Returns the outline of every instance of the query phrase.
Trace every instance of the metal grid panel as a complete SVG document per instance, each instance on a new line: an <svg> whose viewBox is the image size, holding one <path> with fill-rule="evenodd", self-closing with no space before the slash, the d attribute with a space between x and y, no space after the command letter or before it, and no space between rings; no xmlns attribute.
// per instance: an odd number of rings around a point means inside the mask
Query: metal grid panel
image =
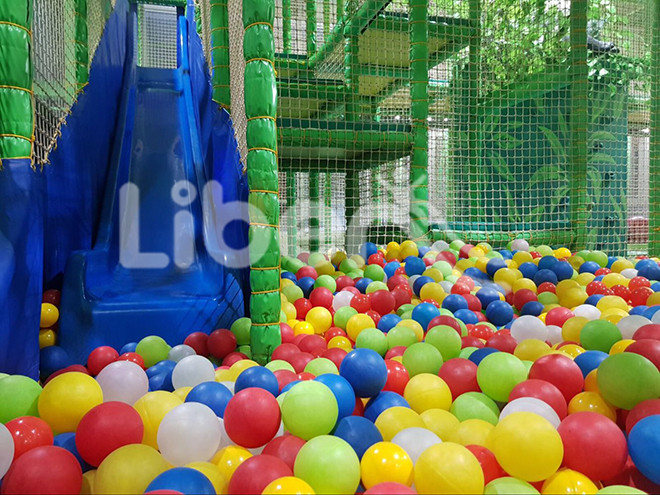
<svg viewBox="0 0 660 495"><path fill-rule="evenodd" d="M143 67L175 69L177 65L177 14L176 7L144 4L138 4L139 39L139 53L138 64Z"/></svg>

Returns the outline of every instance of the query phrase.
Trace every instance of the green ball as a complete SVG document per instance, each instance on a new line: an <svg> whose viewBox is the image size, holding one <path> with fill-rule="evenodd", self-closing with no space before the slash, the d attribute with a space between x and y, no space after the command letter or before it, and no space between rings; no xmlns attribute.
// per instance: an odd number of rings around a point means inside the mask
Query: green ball
<svg viewBox="0 0 660 495"><path fill-rule="evenodd" d="M419 374L426 373L437 375L443 362L443 357L439 350L431 344L423 342L419 342L411 345L406 350L403 355L402 363L407 370L411 378Z"/></svg>
<svg viewBox="0 0 660 495"><path fill-rule="evenodd" d="M545 245L539 245L536 250L542 256L552 256L554 253L553 249L549 246Z"/></svg>
<svg viewBox="0 0 660 495"><path fill-rule="evenodd" d="M539 491L527 482L514 477L502 477L494 479L487 484L484 489L484 495L505 495L509 494L514 495L539 495Z"/></svg>
<svg viewBox="0 0 660 495"><path fill-rule="evenodd" d="M579 338L582 346L588 350L596 350L608 353L611 348L614 344L622 339L622 335L618 327L614 324L606 320L593 320L586 323L580 332Z"/></svg>
<svg viewBox="0 0 660 495"><path fill-rule="evenodd" d="M363 277L363 273L362 270L358 269L356 269L346 273L348 274L346 275L355 280Z"/></svg>
<svg viewBox="0 0 660 495"><path fill-rule="evenodd" d="M449 245L449 248L453 250L458 251L465 245L465 242L459 239L454 239L456 240L451 241Z"/></svg>
<svg viewBox="0 0 660 495"><path fill-rule="evenodd" d="M357 263L353 260L349 258L346 258L340 263L339 268L342 272L347 273L347 274L353 271L358 269Z"/></svg>
<svg viewBox="0 0 660 495"><path fill-rule="evenodd" d="M466 392L457 397L453 402L450 408L450 412L460 421L464 421L468 419L480 419L496 425L499 419L500 411L496 404L491 398L480 392Z"/></svg>
<svg viewBox="0 0 660 495"><path fill-rule="evenodd" d="M575 256L579 257L586 261L590 254L590 251L586 250L581 250L576 253Z"/></svg>
<svg viewBox="0 0 660 495"><path fill-rule="evenodd" d="M596 492L596 495L639 495L648 493L636 488L624 485L612 485L602 488Z"/></svg>
<svg viewBox="0 0 660 495"><path fill-rule="evenodd" d="M479 363L477 371L477 381L482 391L491 398L496 401L503 402L507 402L512 389L518 384L527 379L527 369L520 359L513 355L505 352L496 352L487 356Z"/></svg>
<svg viewBox="0 0 660 495"><path fill-rule="evenodd" d="M402 304L396 311L397 315L400 316L408 312L412 312L415 306L412 304Z"/></svg>
<svg viewBox="0 0 660 495"><path fill-rule="evenodd" d="M537 295L538 302L539 302L545 306L551 304L557 304L559 300L555 293L549 292L544 292Z"/></svg>
<svg viewBox="0 0 660 495"><path fill-rule="evenodd" d="M328 493L342 495L353 494L357 491L361 476L360 461L352 447L344 440L336 436L322 435L314 438L305 443L299 451L296 457L294 467L294 475L308 483L317 494Z"/></svg>
<svg viewBox="0 0 660 495"><path fill-rule="evenodd" d="M11 375L8 374L6 373L0 373L0 380Z"/></svg>
<svg viewBox="0 0 660 495"><path fill-rule="evenodd" d="M591 261L595 262L602 267L606 267L608 263L609 259L607 254L601 251L596 250L589 253L585 259L585 261Z"/></svg>
<svg viewBox="0 0 660 495"><path fill-rule="evenodd" d="M332 276L328 275L320 275L316 280L314 284L314 288L323 287L327 288L329 290L333 293L335 292L337 287L335 280Z"/></svg>
<svg viewBox="0 0 660 495"><path fill-rule="evenodd" d="M281 393L277 396L276 400L277 399L280 409L281 409L283 402L285 398L288 393L288 391Z"/></svg>
<svg viewBox="0 0 660 495"><path fill-rule="evenodd" d="M265 365L266 368L274 372L274 371L281 370L285 369L290 371L295 372L295 370L291 364L283 360L272 360Z"/></svg>
<svg viewBox="0 0 660 495"><path fill-rule="evenodd" d="M468 359L471 355L473 352L477 350L477 347L475 347L470 346L462 349L461 350L458 356L459 358Z"/></svg>
<svg viewBox="0 0 660 495"><path fill-rule="evenodd" d="M283 402L281 410L284 427L292 434L306 440L331 432L335 425L338 418L338 407L336 399L329 387L322 383L309 380L295 384L288 392L287 396Z"/></svg>
<svg viewBox="0 0 660 495"><path fill-rule="evenodd" d="M368 294L375 292L379 290L384 290L389 291L389 290L386 283L379 281L374 281L368 285L365 292Z"/></svg>
<svg viewBox="0 0 660 495"><path fill-rule="evenodd" d="M308 265L314 267L319 264L327 261L327 259L323 254L316 252L312 252L309 256L307 261Z"/></svg>
<svg viewBox="0 0 660 495"><path fill-rule="evenodd" d="M358 311L354 308L350 306L345 306L336 310L334 317L334 325L344 330L346 329L347 323L348 321L353 315L358 314Z"/></svg>
<svg viewBox="0 0 660 495"><path fill-rule="evenodd" d="M457 282L458 278L456 275L450 275L446 277L445 276L445 280L453 284Z"/></svg>
<svg viewBox="0 0 660 495"><path fill-rule="evenodd" d="M388 349L388 343L386 334L375 328L366 328L359 333L355 343L355 348L367 348L373 350L382 356L384 356Z"/></svg>
<svg viewBox="0 0 660 495"><path fill-rule="evenodd" d="M297 300L304 297L303 290L299 286L295 285L289 285L283 288L282 292L290 303L294 303Z"/></svg>
<svg viewBox="0 0 660 495"><path fill-rule="evenodd" d="M443 276L445 278L453 273L452 272L452 267L447 261L441 260L436 262L431 266L434 268L438 269Z"/></svg>
<svg viewBox="0 0 660 495"><path fill-rule="evenodd" d="M399 346L407 347L418 342L417 337L414 330L404 325L399 325L389 330L386 337L389 349Z"/></svg>
<svg viewBox="0 0 660 495"><path fill-rule="evenodd" d="M158 336L153 335L142 338L138 343L136 347L135 352L143 358L145 367L150 367L161 361L166 359L171 348L164 339Z"/></svg>
<svg viewBox="0 0 660 495"><path fill-rule="evenodd" d="M405 311L399 315L402 320L406 320L413 319L412 316L412 311Z"/></svg>
<svg viewBox="0 0 660 495"><path fill-rule="evenodd" d="M237 347L237 351L246 355L248 359L252 359L251 345L245 344L247 345L241 345Z"/></svg>
<svg viewBox="0 0 660 495"><path fill-rule="evenodd" d="M457 319L457 321L461 330L461 336L464 337L468 335L467 327L463 321L459 319Z"/></svg>
<svg viewBox="0 0 660 495"><path fill-rule="evenodd" d="M639 403L645 400L658 398L660 394L660 373L654 364L649 360L641 355L630 352L624 352L609 356L598 365L597 381L598 387L604 399L616 407L629 410Z"/></svg>
<svg viewBox="0 0 660 495"><path fill-rule="evenodd" d="M364 269L364 276L374 281L382 282L385 277L385 273L382 267L376 264L369 264Z"/></svg>
<svg viewBox="0 0 660 495"><path fill-rule="evenodd" d="M0 379L0 423L5 423L21 416L39 416L38 409L38 401L42 388L36 381L26 376L20 375L11 375Z"/></svg>
<svg viewBox="0 0 660 495"><path fill-rule="evenodd" d="M245 317L237 319L231 326L230 330L236 338L238 346L247 345L250 343L250 338L251 322L250 318Z"/></svg>
<svg viewBox="0 0 660 495"><path fill-rule="evenodd" d="M325 374L339 374L338 369L334 362L329 359L321 357L318 357L308 362L304 369L305 372L309 372L315 376L319 376Z"/></svg>
<svg viewBox="0 0 660 495"><path fill-rule="evenodd" d="M454 328L444 325L439 325L430 329L427 333L424 341L432 345L441 352L443 362L459 356L462 344L461 337Z"/></svg>
<svg viewBox="0 0 660 495"><path fill-rule="evenodd" d="M295 274L298 270L306 265L304 262L296 258L292 258L292 260L290 266L290 267L292 269L288 270Z"/></svg>

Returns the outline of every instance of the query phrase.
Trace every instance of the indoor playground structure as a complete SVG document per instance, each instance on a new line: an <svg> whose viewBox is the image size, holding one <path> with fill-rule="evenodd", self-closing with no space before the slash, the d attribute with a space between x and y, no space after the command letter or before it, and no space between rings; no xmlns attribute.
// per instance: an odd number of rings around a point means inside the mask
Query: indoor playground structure
<svg viewBox="0 0 660 495"><path fill-rule="evenodd" d="M0 0L0 381L0 493L176 494L619 494L660 493L660 0L41 0Z"/></svg>

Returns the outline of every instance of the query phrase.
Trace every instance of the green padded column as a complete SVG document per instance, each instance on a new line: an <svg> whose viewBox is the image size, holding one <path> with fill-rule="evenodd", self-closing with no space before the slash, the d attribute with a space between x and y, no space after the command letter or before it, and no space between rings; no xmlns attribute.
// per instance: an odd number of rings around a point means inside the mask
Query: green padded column
<svg viewBox="0 0 660 495"><path fill-rule="evenodd" d="M291 51L291 45L292 37L291 39L292 25L292 17L291 0L283 0L282 5L283 29L282 27L283 46L283 50L285 54L289 54Z"/></svg>
<svg viewBox="0 0 660 495"><path fill-rule="evenodd" d="M295 172L289 170L286 174L286 189L287 211L287 217L286 222L288 223L287 240L289 250L288 255L293 256L297 255L297 227L296 223L297 217L295 208L296 200L296 183Z"/></svg>
<svg viewBox="0 0 660 495"><path fill-rule="evenodd" d="M359 77L357 73L359 68L358 53L359 55L359 37L356 35L349 35L345 29L344 46L344 64L345 84L348 91L346 99L345 112L345 120L350 121L359 121ZM346 179L345 214L347 232L352 231L351 226L357 213L359 206L359 171L355 168L348 168L346 171ZM345 243L347 247L352 246L353 241L347 238Z"/></svg>
<svg viewBox="0 0 660 495"><path fill-rule="evenodd" d="M0 0L0 169L2 158L31 158L34 128L34 112L32 86L33 78L31 55L32 0Z"/></svg>
<svg viewBox="0 0 660 495"><path fill-rule="evenodd" d="M225 108L229 109L231 100L230 91L230 63L229 40L229 30L228 25L229 17L227 0L212 0L210 16L212 68L213 100L221 106Z"/></svg>
<svg viewBox="0 0 660 495"><path fill-rule="evenodd" d="M428 87L429 80L428 75L429 52L428 45L428 0L409 0L410 20L410 84L411 106L412 134L413 145L410 169L411 190L410 195L410 228L412 238L418 238L426 235L429 229L428 208L428 116L429 110Z"/></svg>
<svg viewBox="0 0 660 495"><path fill-rule="evenodd" d="M87 14L87 0L75 0L75 39L76 71L76 85L77 91L81 91L88 82L89 78L89 58L88 37Z"/></svg>
<svg viewBox="0 0 660 495"><path fill-rule="evenodd" d="M306 0L306 37L307 57L310 58L316 53L316 18L317 14L316 7L316 0Z"/></svg>
<svg viewBox="0 0 660 495"><path fill-rule="evenodd" d="M281 342L279 325L281 308L280 287L279 196L276 120L277 98L275 77L273 24L274 20L274 0L243 0L244 54L246 64L244 77L245 87L244 99L247 122L247 166L250 214L251 221L249 229L250 273L251 292L250 311L252 321L251 336L252 359L262 364L268 361L273 351Z"/></svg>
<svg viewBox="0 0 660 495"><path fill-rule="evenodd" d="M310 210L309 227L310 225L310 244L309 246L310 252L318 252L320 245L320 239L319 235L320 231L320 219L319 215L320 211L319 205L320 197L319 172L310 172L309 177L309 188Z"/></svg>
<svg viewBox="0 0 660 495"><path fill-rule="evenodd" d="M570 121L570 131L569 160L571 173L570 194L570 211L572 228L575 232L574 249L578 250L586 248L587 228L587 222L589 215L587 200L587 170L588 150L587 146L588 128L588 93L589 89L587 57L587 20L588 0L572 0L570 10L570 79L571 87L570 106L571 110Z"/></svg>
<svg viewBox="0 0 660 495"><path fill-rule="evenodd" d="M478 105L480 92L480 88L481 42L481 0L469 0L469 19L473 32L469 40L468 71L468 104L467 127L468 162L469 216L470 221L482 221L484 217L483 202L484 182L482 178L482 169L480 161L482 141L480 135L479 110Z"/></svg>
<svg viewBox="0 0 660 495"><path fill-rule="evenodd" d="M654 2L653 15L653 30L651 80L651 107L650 162L650 186L649 209L650 214L649 233L649 254L656 256L660 255L660 2L656 0L648 0Z"/></svg>

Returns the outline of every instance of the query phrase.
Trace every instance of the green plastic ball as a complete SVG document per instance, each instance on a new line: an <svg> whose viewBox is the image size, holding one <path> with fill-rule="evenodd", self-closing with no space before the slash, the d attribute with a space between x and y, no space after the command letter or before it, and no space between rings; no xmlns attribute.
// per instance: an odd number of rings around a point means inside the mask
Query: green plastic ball
<svg viewBox="0 0 660 495"><path fill-rule="evenodd" d="M299 286L295 285L288 285L282 289L282 292L290 303L294 303L297 300L304 297L303 290Z"/></svg>
<svg viewBox="0 0 660 495"><path fill-rule="evenodd" d="M368 285L365 292L368 294L370 294L379 290L384 290L388 291L389 290L386 283L379 281L374 281Z"/></svg>
<svg viewBox="0 0 660 495"><path fill-rule="evenodd" d="M308 362L303 371L313 374L315 376L319 376L325 374L339 374L337 367L334 362L326 358L318 357Z"/></svg>
<svg viewBox="0 0 660 495"><path fill-rule="evenodd" d="M272 371L284 370L285 369L290 371L295 372L295 370L291 364L283 360L272 360L265 365L266 368Z"/></svg>
<svg viewBox="0 0 660 495"><path fill-rule="evenodd" d="M349 258L345 258L340 264L339 269L345 273L349 273L353 271L358 269L357 263L353 260Z"/></svg>
<svg viewBox="0 0 660 495"><path fill-rule="evenodd" d="M250 343L250 338L251 322L250 318L245 317L237 319L231 326L230 330L236 338L238 346L247 345Z"/></svg>
<svg viewBox="0 0 660 495"><path fill-rule="evenodd" d="M367 348L373 350L382 356L384 356L388 349L388 343L386 335L382 331L375 328L367 328L360 332L355 343L355 348Z"/></svg>
<svg viewBox="0 0 660 495"><path fill-rule="evenodd" d="M417 337L414 330L404 325L399 325L389 330L386 337L389 349L399 346L407 347L418 342Z"/></svg>
<svg viewBox="0 0 660 495"><path fill-rule="evenodd" d="M314 284L314 288L323 287L328 289L332 293L336 292L336 284L335 280L332 276L328 275L320 275L316 280Z"/></svg>
<svg viewBox="0 0 660 495"><path fill-rule="evenodd" d="M477 392L466 392L455 398L450 408L450 412L460 421L464 421L468 419L480 419L495 425L499 419L499 409L494 401L489 397L483 393Z"/></svg>
<svg viewBox="0 0 660 495"><path fill-rule="evenodd" d="M619 408L629 410L642 401L649 399L657 399L660 395L660 372L652 362L641 355L630 352L623 352L609 356L598 365L597 382L601 394L606 401Z"/></svg>
<svg viewBox="0 0 660 495"><path fill-rule="evenodd" d="M143 358L145 366L148 368L163 360L167 359L168 354L171 348L164 339L158 336L152 335L143 338L138 343L136 347L135 352Z"/></svg>
<svg viewBox="0 0 660 495"><path fill-rule="evenodd" d="M544 292L537 295L538 302L539 302L545 306L548 305L552 304L556 304L560 301L559 300L555 293L550 292L548 291L549 292Z"/></svg>
<svg viewBox="0 0 660 495"><path fill-rule="evenodd" d="M403 355L402 363L408 371L410 377L423 373L428 373L437 375L443 362L443 357L439 350L431 344L423 342L419 342L411 345L407 348Z"/></svg>
<svg viewBox="0 0 660 495"><path fill-rule="evenodd" d="M439 350L444 362L456 357L460 354L462 344L461 337L454 328L444 325L439 325L430 329L427 333L425 338L425 342L432 345Z"/></svg>
<svg viewBox="0 0 660 495"><path fill-rule="evenodd" d="M397 315L400 316L408 312L412 312L415 306L411 304L402 304L396 311Z"/></svg>
<svg viewBox="0 0 660 495"><path fill-rule="evenodd" d="M505 352L496 352L487 356L479 363L477 371L477 381L482 391L491 398L496 401L503 402L507 402L512 389L518 384L527 379L527 369L520 359L513 355Z"/></svg>
<svg viewBox="0 0 660 495"><path fill-rule="evenodd" d="M38 409L38 400L43 388L34 380L26 376L20 375L10 375L0 380L0 423L5 423L21 416L39 416Z"/></svg>
<svg viewBox="0 0 660 495"><path fill-rule="evenodd" d="M327 261L326 257L322 254L317 252L312 252L309 256L307 261L308 265L314 267L321 263L323 263Z"/></svg>
<svg viewBox="0 0 660 495"><path fill-rule="evenodd" d="M335 436L324 435L313 438L303 445L296 457L294 467L294 475L308 483L318 495L324 493L343 495L353 494L357 491L361 476L360 461L351 445L341 438Z"/></svg>
<svg viewBox="0 0 660 495"><path fill-rule="evenodd" d="M458 251L465 245L465 242L459 239L454 239L456 240L451 241L449 245L449 248L453 250Z"/></svg>
<svg viewBox="0 0 660 495"><path fill-rule="evenodd" d="M346 329L347 323L348 321L353 315L358 314L358 311L354 308L350 306L345 306L336 310L334 317L334 325L344 330Z"/></svg>
<svg viewBox="0 0 660 495"><path fill-rule="evenodd" d="M306 440L331 432L334 427L338 417L338 407L336 399L332 391L325 384L312 380L296 383L289 391L282 404L281 410L284 427L292 434Z"/></svg>
<svg viewBox="0 0 660 495"><path fill-rule="evenodd" d="M471 355L473 352L477 350L477 347L476 347L469 346L462 349L461 350L458 356L459 358L468 359Z"/></svg>
<svg viewBox="0 0 660 495"><path fill-rule="evenodd" d="M374 281L382 282L385 277L385 273L383 269L380 265L374 264L369 264L364 269L364 276Z"/></svg>
<svg viewBox="0 0 660 495"><path fill-rule="evenodd" d="M608 263L609 259L607 254L602 251L597 251L597 250L589 253L585 259L587 261L591 261L595 262L602 267L606 267Z"/></svg>
<svg viewBox="0 0 660 495"><path fill-rule="evenodd" d="M494 479L487 484L484 489L484 495L539 495L539 491L527 482L514 477L503 477Z"/></svg>
<svg viewBox="0 0 660 495"><path fill-rule="evenodd" d="M587 350L596 350L608 353L611 348L614 344L622 339L622 335L618 327L614 324L606 320L593 320L587 322L582 329L579 336L581 345Z"/></svg>
<svg viewBox="0 0 660 495"><path fill-rule="evenodd" d="M241 345L237 347L237 351L241 353L245 354L248 359L252 359L252 355L251 346L248 344L244 345Z"/></svg>

